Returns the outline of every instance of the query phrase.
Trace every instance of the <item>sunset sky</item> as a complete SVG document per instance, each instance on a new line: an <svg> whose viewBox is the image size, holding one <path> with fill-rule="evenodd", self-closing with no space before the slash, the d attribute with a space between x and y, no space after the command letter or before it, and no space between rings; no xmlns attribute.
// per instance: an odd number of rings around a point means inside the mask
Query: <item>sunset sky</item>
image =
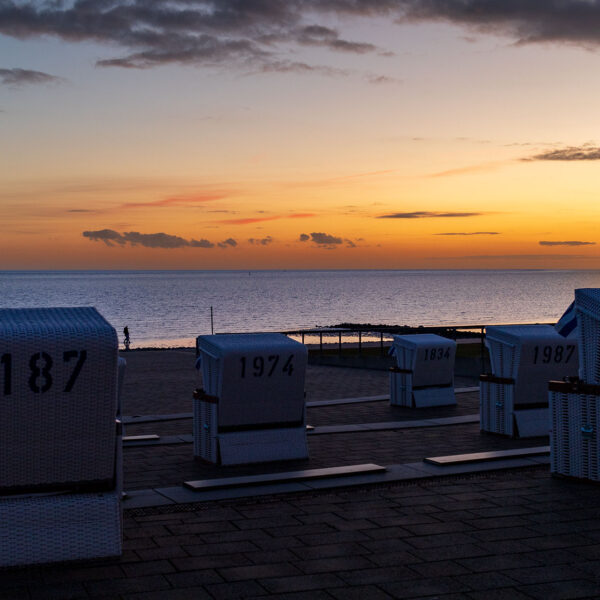
<svg viewBox="0 0 600 600"><path fill-rule="evenodd" d="M238 269L391 268L408 269L511 268L600 268L600 0L182 0L161 2L153 0L0 0L0 269Z"/></svg>

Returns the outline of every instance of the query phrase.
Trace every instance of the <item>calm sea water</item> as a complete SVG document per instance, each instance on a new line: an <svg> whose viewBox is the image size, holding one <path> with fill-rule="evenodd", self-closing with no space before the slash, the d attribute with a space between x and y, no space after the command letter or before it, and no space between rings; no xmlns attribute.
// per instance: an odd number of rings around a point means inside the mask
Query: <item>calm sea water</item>
<svg viewBox="0 0 600 600"><path fill-rule="evenodd" d="M214 307L214 333L289 330L331 325L343 322L408 325L466 325L512 323L555 322L573 298L573 289L583 287L600 287L600 271L373 271L63 271L43 272L21 271L0 272L0 307L95 306L117 330L120 336L124 326L129 325L133 347L154 346L192 345L196 336L211 332L210 307Z"/></svg>

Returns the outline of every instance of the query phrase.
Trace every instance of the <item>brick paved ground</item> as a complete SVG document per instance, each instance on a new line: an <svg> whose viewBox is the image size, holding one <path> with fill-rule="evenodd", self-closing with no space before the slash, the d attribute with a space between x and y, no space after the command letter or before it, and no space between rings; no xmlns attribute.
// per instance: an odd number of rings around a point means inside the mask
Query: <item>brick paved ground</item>
<svg viewBox="0 0 600 600"><path fill-rule="evenodd" d="M121 598L125 599L238 598L342 599L363 598L523 599L600 598L600 488L595 485L551 478L546 465L533 468L370 487L141 509L124 510L125 552L120 559L0 571L0 598ZM423 456L548 443L546 438L520 441L480 434L477 423L433 428L310 436L310 459L301 468L368 462L388 464L420 460ZM190 353L166 353L159 369L152 367L152 353L130 352L125 414L186 412L180 401L195 384L189 373ZM191 456L191 444L125 449L125 489L180 483L187 476L224 476L236 471L196 465ZM313 390L316 399L387 393L387 375L376 372L311 366L307 376L307 390ZM325 423L404 419L407 409L390 408L386 402L310 409L309 420ZM476 393L458 397L466 412L476 409ZM252 472L290 469L290 464L251 467ZM440 416L436 408L428 415Z"/></svg>
<svg viewBox="0 0 600 600"><path fill-rule="evenodd" d="M0 573L0 598L122 598L126 599L245 598L426 598L457 600L600 598L600 506L597 487L550 478L545 467L477 476L327 492L125 511L125 551L121 559L71 565L12 570Z"/></svg>
<svg viewBox="0 0 600 600"><path fill-rule="evenodd" d="M341 434L309 436L309 460L234 467L222 467L203 464L193 460L192 444L127 448L124 454L124 470L125 488L129 490L163 486L178 485L184 481L217 477L329 467L373 462L384 465L421 461L424 457L452 454L548 445L548 438L532 438L521 440L513 440L499 436L480 434L478 423L423 429L409 429Z"/></svg>

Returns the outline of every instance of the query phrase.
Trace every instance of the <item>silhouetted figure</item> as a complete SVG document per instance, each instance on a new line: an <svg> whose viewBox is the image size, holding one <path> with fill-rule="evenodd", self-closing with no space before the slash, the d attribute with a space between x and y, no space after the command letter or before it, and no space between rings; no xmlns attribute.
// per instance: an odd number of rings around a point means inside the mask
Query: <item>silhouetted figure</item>
<svg viewBox="0 0 600 600"><path fill-rule="evenodd" d="M130 336L128 326L125 326L123 331L124 335L124 342L125 350L127 351L129 350L130 342Z"/></svg>

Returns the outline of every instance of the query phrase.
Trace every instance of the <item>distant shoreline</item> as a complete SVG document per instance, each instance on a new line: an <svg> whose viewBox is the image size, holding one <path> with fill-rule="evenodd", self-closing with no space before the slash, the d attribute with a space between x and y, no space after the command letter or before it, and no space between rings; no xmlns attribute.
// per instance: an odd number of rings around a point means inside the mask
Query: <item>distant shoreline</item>
<svg viewBox="0 0 600 600"><path fill-rule="evenodd" d="M108 269L0 269L0 275L4 273L10 274L21 273L33 274L38 273L65 273L69 274L82 273L88 274L115 273L251 273L306 273L351 272L422 273L436 273L455 272L459 273L476 272L515 272L600 272L600 269L545 268L492 268L443 269L439 268L425 269L426 268L411 269L372 268L362 269L258 269L155 269L151 268L145 269Z"/></svg>

